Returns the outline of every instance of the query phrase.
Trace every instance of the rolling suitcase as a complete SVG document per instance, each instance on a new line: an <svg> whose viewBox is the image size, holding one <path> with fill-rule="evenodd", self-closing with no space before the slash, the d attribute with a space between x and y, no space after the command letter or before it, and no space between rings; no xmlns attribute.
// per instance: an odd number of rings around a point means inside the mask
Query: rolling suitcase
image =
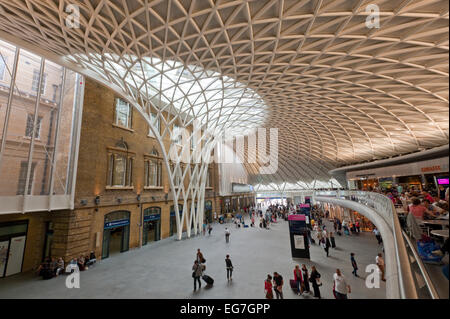
<svg viewBox="0 0 450 319"><path fill-rule="evenodd" d="M203 275L202 278L208 285L213 285L214 281L215 280L211 277L207 275Z"/></svg>
<svg viewBox="0 0 450 319"><path fill-rule="evenodd" d="M297 285L296 281L292 279L290 281L290 286L292 290L296 293L298 292Z"/></svg>

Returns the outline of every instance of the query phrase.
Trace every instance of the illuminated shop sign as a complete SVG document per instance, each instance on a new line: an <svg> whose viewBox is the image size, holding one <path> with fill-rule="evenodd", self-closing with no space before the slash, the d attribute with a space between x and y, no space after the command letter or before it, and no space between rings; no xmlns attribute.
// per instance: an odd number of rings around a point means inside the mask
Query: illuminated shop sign
<svg viewBox="0 0 450 319"><path fill-rule="evenodd" d="M421 170L423 172L429 172L436 171L440 171L441 169L440 165L434 165L436 166L422 167Z"/></svg>

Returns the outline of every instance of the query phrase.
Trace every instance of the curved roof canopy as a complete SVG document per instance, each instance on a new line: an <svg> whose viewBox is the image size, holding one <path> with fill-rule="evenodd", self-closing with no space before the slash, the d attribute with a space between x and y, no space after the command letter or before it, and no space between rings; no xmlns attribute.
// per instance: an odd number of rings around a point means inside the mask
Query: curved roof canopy
<svg viewBox="0 0 450 319"><path fill-rule="evenodd" d="M180 103L176 108L205 123L213 122L220 127L257 127L278 128L279 169L274 175L258 175L257 167L247 166L255 184L310 182L314 180L330 181L329 170L337 167L399 155L448 144L448 0L412 0L408 1L372 0L258 0L254 1L172 0L163 1L85 0L76 1L58 0L11 0L0 2L0 31L48 51L96 74L101 78L140 92L147 97L164 101L164 94L171 94L170 103ZM65 22L70 12L65 12L68 4L78 4L80 11L80 27L72 28ZM379 29L366 26L368 4L379 7ZM188 70L188 80L183 82L183 70Z"/></svg>

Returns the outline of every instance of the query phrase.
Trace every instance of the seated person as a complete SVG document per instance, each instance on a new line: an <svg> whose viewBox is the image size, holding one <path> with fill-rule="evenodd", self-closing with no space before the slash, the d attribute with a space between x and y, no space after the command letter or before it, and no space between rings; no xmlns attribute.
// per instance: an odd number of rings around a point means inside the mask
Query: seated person
<svg viewBox="0 0 450 319"><path fill-rule="evenodd" d="M435 217L438 217L443 211L443 209L442 209L436 205L432 204L428 199L424 199L422 202L422 205L428 209Z"/></svg>
<svg viewBox="0 0 450 319"><path fill-rule="evenodd" d="M90 254L89 259L91 264L97 263L96 262L96 257L94 251L91 251Z"/></svg>
<svg viewBox="0 0 450 319"><path fill-rule="evenodd" d="M50 279L54 277L54 271L52 270L51 263L51 259L49 258L47 258L45 262L44 261L43 266L40 272L40 275L44 278L42 279L46 280Z"/></svg>
<svg viewBox="0 0 450 319"><path fill-rule="evenodd" d="M414 198L408 208L409 208L409 213L411 213L417 220L422 221L424 220L424 216L429 216L430 218L434 218L434 216L425 206L421 205L421 200L418 198Z"/></svg>
<svg viewBox="0 0 450 319"><path fill-rule="evenodd" d="M56 264L55 275L57 276L64 272L64 261L61 256L60 259L59 257Z"/></svg>
<svg viewBox="0 0 450 319"><path fill-rule="evenodd" d="M78 266L78 262L77 258L73 258L73 260L72 258L66 268L66 273L73 273L76 269Z"/></svg>
<svg viewBox="0 0 450 319"><path fill-rule="evenodd" d="M429 200L430 203L434 203L434 200L430 193L426 191L422 191L422 194L421 194L423 198Z"/></svg>
<svg viewBox="0 0 450 319"><path fill-rule="evenodd" d="M83 258L85 259L84 266L85 264L85 269L87 270L89 268L87 267L91 265L90 260L88 255L87 255Z"/></svg>
<svg viewBox="0 0 450 319"><path fill-rule="evenodd" d="M43 275L43 271L46 261L43 261L38 267L36 270L36 275L41 276Z"/></svg>
<svg viewBox="0 0 450 319"><path fill-rule="evenodd" d="M77 264L79 268L80 271L84 271L85 269L85 258L82 256L80 256L79 260L78 258L78 262Z"/></svg>

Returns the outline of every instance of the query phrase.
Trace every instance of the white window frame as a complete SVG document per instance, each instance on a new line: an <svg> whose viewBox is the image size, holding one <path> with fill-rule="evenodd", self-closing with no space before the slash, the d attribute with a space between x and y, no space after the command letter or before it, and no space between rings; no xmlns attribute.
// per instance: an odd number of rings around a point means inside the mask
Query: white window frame
<svg viewBox="0 0 450 319"><path fill-rule="evenodd" d="M116 98L114 108L114 123L116 126L123 127L128 129L132 129L132 114L131 105L126 101L120 98ZM119 123L118 109L119 103L122 103L127 106L126 121L126 125Z"/></svg>

